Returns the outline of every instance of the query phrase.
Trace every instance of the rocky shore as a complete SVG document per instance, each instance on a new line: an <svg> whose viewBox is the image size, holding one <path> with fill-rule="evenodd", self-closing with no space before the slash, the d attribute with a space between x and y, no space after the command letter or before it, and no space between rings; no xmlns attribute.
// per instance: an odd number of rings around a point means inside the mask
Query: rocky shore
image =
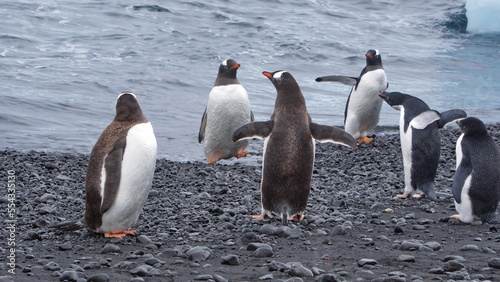
<svg viewBox="0 0 500 282"><path fill-rule="evenodd" d="M279 219L252 220L251 215L260 213L261 141L253 141L250 150L252 155L243 159L227 161L214 165L197 162L178 162L158 159L152 191L137 224L138 236L128 236L124 239L108 238L84 230L67 233L46 228L49 224L76 219L84 215L84 182L88 155L36 152L21 152L8 149L0 152L0 171L2 192L0 202L5 227L0 234L0 281L270 281L421 281L500 280L500 234L497 225L468 225L447 218L455 212L451 190L455 166L455 143L460 133L455 125L441 130L442 152L435 184L438 200L432 203L428 198L399 200L394 196L403 191L403 170L398 131L394 129L378 132L374 142L354 150L334 144L318 144L312 188L304 222L283 226ZM488 125L490 133L500 145L500 124ZM8 197L7 186L15 189L15 200ZM11 219L8 212L13 202L16 206Z"/></svg>

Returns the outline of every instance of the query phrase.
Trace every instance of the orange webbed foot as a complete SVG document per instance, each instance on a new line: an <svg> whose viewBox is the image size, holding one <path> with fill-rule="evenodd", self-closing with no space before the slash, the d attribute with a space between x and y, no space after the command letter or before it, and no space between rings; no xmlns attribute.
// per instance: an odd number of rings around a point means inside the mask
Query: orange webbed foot
<svg viewBox="0 0 500 282"><path fill-rule="evenodd" d="M370 143L374 140L373 138L369 138L369 137L364 136L359 138L358 137L358 142L361 143L369 144Z"/></svg>
<svg viewBox="0 0 500 282"><path fill-rule="evenodd" d="M405 194L407 193L403 194L400 194L396 195L397 198L404 199L408 198L409 194Z"/></svg>
<svg viewBox="0 0 500 282"><path fill-rule="evenodd" d="M252 216L252 219L256 219L263 220L269 218L269 216L265 213L261 213L263 214L257 215Z"/></svg>
<svg viewBox="0 0 500 282"><path fill-rule="evenodd" d="M417 199L425 197L425 194L413 194L412 197Z"/></svg>
<svg viewBox="0 0 500 282"><path fill-rule="evenodd" d="M304 214L298 215L300 214L296 214L294 215L289 217L288 220L291 221L299 222L303 220L305 216Z"/></svg>
<svg viewBox="0 0 500 282"><path fill-rule="evenodd" d="M244 157L250 154L249 152L240 152L236 154L235 157L238 158Z"/></svg>
<svg viewBox="0 0 500 282"><path fill-rule="evenodd" d="M136 235L134 234L138 231L136 230L124 230L124 231L116 233L112 233L108 232L104 233L104 236L108 238L121 238L127 235Z"/></svg>
<svg viewBox="0 0 500 282"><path fill-rule="evenodd" d="M451 215L450 217L451 219L455 219L460 220L460 218L459 214L454 214L456 215Z"/></svg>

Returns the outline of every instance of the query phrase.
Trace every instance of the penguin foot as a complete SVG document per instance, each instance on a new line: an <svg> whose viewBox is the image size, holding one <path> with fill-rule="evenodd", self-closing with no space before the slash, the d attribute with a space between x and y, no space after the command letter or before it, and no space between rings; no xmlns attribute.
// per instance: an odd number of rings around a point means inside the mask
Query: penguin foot
<svg viewBox="0 0 500 282"><path fill-rule="evenodd" d="M364 136L359 138L358 137L358 142L361 143L369 144L370 143L374 140L373 138L369 138L369 137Z"/></svg>
<svg viewBox="0 0 500 282"><path fill-rule="evenodd" d="M299 222L303 220L305 216L304 214L298 215L300 214L296 214L294 215L289 217L288 220L291 221Z"/></svg>
<svg viewBox="0 0 500 282"><path fill-rule="evenodd" d="M424 198L426 195L422 193L423 194L413 194L412 197L417 199L422 198Z"/></svg>
<svg viewBox="0 0 500 282"><path fill-rule="evenodd" d="M269 216L265 213L263 213L259 215L252 216L252 219L256 219L263 220L269 218Z"/></svg>
<svg viewBox="0 0 500 282"><path fill-rule="evenodd" d="M104 236L107 238L121 238L127 235L136 235L134 234L138 231L136 230L127 230L117 233L110 233L108 232L104 233Z"/></svg>
<svg viewBox="0 0 500 282"><path fill-rule="evenodd" d="M456 215L451 215L450 218L452 219L456 219L460 220L460 218L459 214L454 214Z"/></svg>
<svg viewBox="0 0 500 282"><path fill-rule="evenodd" d="M407 193L403 194L396 195L397 198L404 199L408 198L409 194L405 194Z"/></svg>
<svg viewBox="0 0 500 282"><path fill-rule="evenodd" d="M245 157L246 156L250 154L249 152L242 152L238 153L234 156L237 158Z"/></svg>

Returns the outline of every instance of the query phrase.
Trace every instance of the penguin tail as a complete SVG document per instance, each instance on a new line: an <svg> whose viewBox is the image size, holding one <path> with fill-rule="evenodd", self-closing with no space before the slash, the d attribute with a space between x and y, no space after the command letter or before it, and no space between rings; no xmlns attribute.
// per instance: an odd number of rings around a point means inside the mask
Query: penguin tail
<svg viewBox="0 0 500 282"><path fill-rule="evenodd" d="M48 228L61 230L64 231L74 231L79 230L84 228L85 226L82 221L83 220L78 220L76 221L70 221L54 224L49 225Z"/></svg>
<svg viewBox="0 0 500 282"><path fill-rule="evenodd" d="M286 226L287 224L288 226L288 219L290 211L289 207L288 206L284 206L281 210L282 223Z"/></svg>

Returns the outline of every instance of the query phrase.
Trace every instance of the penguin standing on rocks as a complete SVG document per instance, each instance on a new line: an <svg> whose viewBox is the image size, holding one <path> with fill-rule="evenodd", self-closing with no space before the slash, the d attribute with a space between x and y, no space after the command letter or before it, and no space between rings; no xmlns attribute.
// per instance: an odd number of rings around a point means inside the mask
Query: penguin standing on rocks
<svg viewBox="0 0 500 282"><path fill-rule="evenodd" d="M456 156L457 166L454 178L452 191L455 202L455 208L459 214L451 217L467 223L472 223L477 218L486 223L497 223L495 213L500 200L500 152L493 138L489 136L486 127L482 121L474 117L470 117L457 122L462 132L456 143Z"/></svg>
<svg viewBox="0 0 500 282"><path fill-rule="evenodd" d="M315 78L317 82L328 81L333 81L342 83L348 85L353 86L349 95L346 105L344 117L344 121L345 131L349 133L361 143L370 143L374 139L367 137L367 133L378 124L382 105L383 102L378 95L384 92L388 87L387 78L382 64L382 60L378 50L369 50L366 54L366 66L358 77L353 77L334 75Z"/></svg>
<svg viewBox="0 0 500 282"><path fill-rule="evenodd" d="M400 111L400 135L404 169L405 187L404 194L396 196L400 198L406 198L414 191L420 190L424 194L416 194L412 196L416 198L426 195L432 200L437 200L434 189L434 182L440 157L440 137L439 128L442 128L445 124L454 120L466 117L466 113L462 110L457 109L451 110L441 113L430 109L426 103L420 99L410 95L397 92L385 92L379 96L388 103L387 104Z"/></svg>
<svg viewBox="0 0 500 282"><path fill-rule="evenodd" d="M236 76L237 71L240 66L235 60L229 59L221 63L215 83L209 95L208 103L202 118L198 139L199 143L204 142L204 152L207 159L208 163L215 163L222 159L228 159L234 157L243 157L250 153L244 151L248 144L247 140L240 141L235 143L232 142L231 138L234 131L243 125L253 121L254 117L250 108L250 104L247 92L239 82Z"/></svg>
<svg viewBox="0 0 500 282"><path fill-rule="evenodd" d="M49 227L69 231L77 230L85 227L99 233L103 233L107 237L122 237L128 234L134 234L136 230L129 230L137 221L140 213L147 199L152 183L156 163L157 149L157 143L151 124L143 113L134 94L130 92L123 92L118 97L116 107L116 115L113 121L102 133L92 150L90 155L85 182L86 204L85 216L83 220L62 223L49 226Z"/></svg>
<svg viewBox="0 0 500 282"><path fill-rule="evenodd" d="M274 214L280 216L285 225L289 220L298 221L303 219L309 193L315 155L315 139L321 142L333 142L356 148L356 140L343 130L333 127L313 123L307 111L305 100L297 83L293 76L284 70L271 73L263 71L263 75L269 78L277 90L277 96L274 111L269 121L263 122L254 122L243 126L234 132L233 141L254 138L265 139L263 153L261 189L262 213L252 218L259 219L270 217Z"/></svg>

